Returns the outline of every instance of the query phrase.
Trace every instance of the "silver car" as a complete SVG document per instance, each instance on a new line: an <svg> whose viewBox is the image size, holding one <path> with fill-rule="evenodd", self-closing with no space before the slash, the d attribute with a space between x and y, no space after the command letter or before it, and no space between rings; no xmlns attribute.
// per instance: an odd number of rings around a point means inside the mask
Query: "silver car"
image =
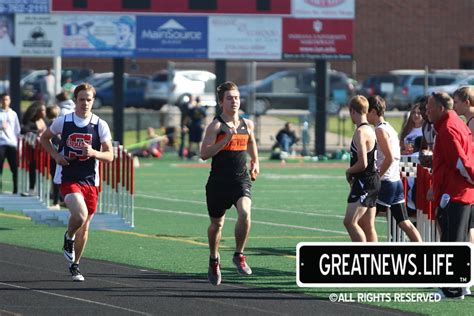
<svg viewBox="0 0 474 316"><path fill-rule="evenodd" d="M145 91L145 100L149 103L152 108L159 109L165 104L178 105L189 100L189 96L200 97L202 106L216 106L215 93L215 80L216 76L211 72L198 70L176 70L170 73L168 70L162 70L151 77L148 82Z"/></svg>

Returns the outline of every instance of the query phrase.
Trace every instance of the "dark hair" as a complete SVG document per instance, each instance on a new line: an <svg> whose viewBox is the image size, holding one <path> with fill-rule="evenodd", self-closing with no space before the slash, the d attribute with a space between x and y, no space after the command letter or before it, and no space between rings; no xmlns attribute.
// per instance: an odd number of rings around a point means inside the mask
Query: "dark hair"
<svg viewBox="0 0 474 316"><path fill-rule="evenodd" d="M375 95L367 98L369 105L368 111L370 112L373 109L375 109L377 114L377 116L382 117L384 114L386 107L385 100L381 97L379 95Z"/></svg>
<svg viewBox="0 0 474 316"><path fill-rule="evenodd" d="M405 117L405 121L403 125L402 130L400 134L400 141L403 142L404 138L408 135L413 128L415 128L413 121L413 116L416 110L416 109L420 109L420 103L417 103L413 104L410 110L408 117L406 115Z"/></svg>
<svg viewBox="0 0 474 316"><path fill-rule="evenodd" d="M25 125L29 122L38 120L37 119L37 117L41 110L41 108L45 106L45 104L41 101L34 101L27 109L23 115L22 118L22 123Z"/></svg>
<svg viewBox="0 0 474 316"><path fill-rule="evenodd" d="M0 99L2 99L6 96L10 96L9 95L8 93L1 93L0 95Z"/></svg>
<svg viewBox="0 0 474 316"><path fill-rule="evenodd" d="M96 95L96 91L94 87L88 83L80 83L74 90L74 98L77 99L78 93L84 90L87 91L91 91L93 95L94 99Z"/></svg>
<svg viewBox="0 0 474 316"><path fill-rule="evenodd" d="M226 91L235 90L239 91L238 90L238 86L234 83L230 81L228 81L219 85L216 90L217 90L217 94L218 98L219 101L223 101L224 97Z"/></svg>
<svg viewBox="0 0 474 316"><path fill-rule="evenodd" d="M419 136L414 139L413 150L413 152L419 152L421 148L423 137L424 136Z"/></svg>
<svg viewBox="0 0 474 316"><path fill-rule="evenodd" d="M63 91L61 92L56 95L56 99L58 102L62 102L65 101L69 99L68 97L68 93L65 91Z"/></svg>

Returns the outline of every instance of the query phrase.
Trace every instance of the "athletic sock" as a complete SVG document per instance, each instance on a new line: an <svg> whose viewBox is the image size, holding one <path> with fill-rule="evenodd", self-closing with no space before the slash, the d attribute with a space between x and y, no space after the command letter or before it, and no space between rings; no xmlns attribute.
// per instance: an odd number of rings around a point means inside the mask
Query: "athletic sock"
<svg viewBox="0 0 474 316"><path fill-rule="evenodd" d="M234 257L243 255L243 253L241 252L234 252Z"/></svg>
<svg viewBox="0 0 474 316"><path fill-rule="evenodd" d="M209 257L209 264L210 264L214 263L219 262L219 258L215 258Z"/></svg>

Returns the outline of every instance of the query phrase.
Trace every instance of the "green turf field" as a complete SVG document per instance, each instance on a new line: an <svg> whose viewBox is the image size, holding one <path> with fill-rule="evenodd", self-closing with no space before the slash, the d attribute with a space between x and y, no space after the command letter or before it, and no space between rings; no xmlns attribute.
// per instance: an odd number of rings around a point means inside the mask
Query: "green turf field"
<svg viewBox="0 0 474 316"><path fill-rule="evenodd" d="M223 283L241 283L254 286L277 288L284 291L303 292L327 300L331 293L387 293L431 293L434 289L374 289L316 288L304 289L296 287L295 262L296 244L305 241L330 241L345 242L349 240L342 221L345 210L348 186L344 178L345 163L322 162L316 163L287 163L283 166L278 162L262 162L261 172L253 188L252 228L246 251L248 262L255 273L250 277L239 277L231 261L234 248L233 228L237 212L233 209L228 211L221 244ZM209 171L209 164L176 160L173 155L166 155L163 160L143 159L136 172L135 229L128 231L95 231L91 233L85 256L88 257L197 276L206 280L208 259L207 236L208 217L206 208L204 187ZM57 252L61 257L62 237L65 229L34 224L18 212L0 212L0 242L15 244ZM436 303L370 303L375 305L428 314L439 314L468 315L474 308L474 298L468 297L463 301L452 301L446 300ZM377 219L377 229L380 241L386 241L385 219ZM3 179L8 180L11 174L5 171ZM81 269L87 276L87 265ZM7 191L11 184L6 182Z"/></svg>

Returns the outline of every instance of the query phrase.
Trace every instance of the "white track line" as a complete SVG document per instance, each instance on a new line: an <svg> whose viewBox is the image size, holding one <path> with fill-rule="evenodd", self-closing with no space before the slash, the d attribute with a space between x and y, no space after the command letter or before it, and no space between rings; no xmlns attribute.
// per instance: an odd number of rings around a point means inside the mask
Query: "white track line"
<svg viewBox="0 0 474 316"><path fill-rule="evenodd" d="M0 284L6 286L15 288L19 289L28 290L33 292L37 292L43 294L59 297L69 299L87 303L103 306L115 309L117 309L129 312L142 315L151 315L153 314L146 313L139 311L131 309L121 307L105 303L74 297L60 294L41 290L34 289L7 283L0 282Z"/></svg>

